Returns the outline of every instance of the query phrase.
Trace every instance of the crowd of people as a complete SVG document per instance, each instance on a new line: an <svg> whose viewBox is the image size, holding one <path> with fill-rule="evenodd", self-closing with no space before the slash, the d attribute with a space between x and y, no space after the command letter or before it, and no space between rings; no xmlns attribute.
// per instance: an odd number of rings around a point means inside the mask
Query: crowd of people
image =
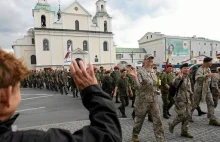
<svg viewBox="0 0 220 142"><path fill-rule="evenodd" d="M45 133L53 137L54 133L58 133L58 137L62 137L76 139L86 139L90 142L95 141L121 141L121 129L117 114L114 108L113 99L115 96L115 103L122 103L118 108L123 118L126 118L126 108L129 104L129 100L133 100L131 106L134 107L132 114L134 121L132 136L134 142L139 142L139 134L146 116L148 115L148 120L153 122L153 130L157 141L160 142L166 141L162 122L160 114L160 109L157 98L161 96L163 102L162 111L164 119L170 119L170 110L174 105L174 109L177 114L173 121L169 121L169 131L173 134L175 126L182 122L181 136L189 138L193 138L192 134L188 131L190 122L194 122L192 115L195 109L197 109L199 117L207 112L203 112L199 106L201 102L206 101L208 111L207 116L209 119L209 125L216 126L220 126L214 113L218 104L219 96L220 68L216 69L217 73L211 73L210 68L212 64L212 58L205 58L202 66L193 66L191 69L188 63L181 64L180 71L176 72L171 64L167 65L166 69L163 73L159 73L154 65L154 56L148 53L144 58L144 63L143 67L137 70L129 64L125 68L120 70L116 65L113 70L105 70L103 66L98 69L90 64L86 69L82 61L78 63L74 61L71 63L69 73L66 69L62 70L32 71L28 77L27 70L21 65L23 71L19 72L22 76L15 81L17 82L23 80L21 84L23 87L40 88L44 87L52 91L60 91L61 94L65 93L67 95L70 88L73 94L73 98L77 96L79 91L85 106L90 112L91 116L90 115L91 126L83 128L81 131L87 131L84 133L75 133L72 135L60 132L62 130L51 130ZM5 122L16 120L17 115L11 117L17 107L16 105L7 117L3 117L4 112L0 114L0 129ZM10 103L10 97L2 101L0 100L1 106L2 104L6 109ZM10 86L14 87L12 82L2 86L0 84L0 92L3 87L10 89ZM10 95L10 90L2 90L1 96L3 94ZM15 66L10 73L17 69ZM95 97L89 97L90 94ZM9 68L8 65L4 65Z"/></svg>

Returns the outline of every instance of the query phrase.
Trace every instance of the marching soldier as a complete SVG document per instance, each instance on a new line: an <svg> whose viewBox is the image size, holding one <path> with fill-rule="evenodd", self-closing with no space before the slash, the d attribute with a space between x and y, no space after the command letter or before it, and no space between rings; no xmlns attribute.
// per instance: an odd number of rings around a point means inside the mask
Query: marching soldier
<svg viewBox="0 0 220 142"><path fill-rule="evenodd" d="M176 96L174 96L175 106L175 111L176 111L178 115L177 116L173 121L172 123L169 123L169 130L172 134L174 130L174 128L175 126L182 122L182 129L181 136L190 138L194 138L193 137L188 131L188 128L189 122L191 118L191 111L192 107L193 97L194 96L191 88L191 84L189 76L189 68L188 63L186 63L181 66L181 71L177 77L175 79L173 84L177 89Z"/></svg>
<svg viewBox="0 0 220 142"><path fill-rule="evenodd" d="M110 73L110 70L106 71L105 75L106 74L103 79L102 83L102 87L103 91L104 91L109 94L112 99L113 97L114 86L113 83L113 79L110 75L111 71Z"/></svg>
<svg viewBox="0 0 220 142"><path fill-rule="evenodd" d="M214 114L215 108L214 104L213 99L210 88L211 82L211 76L212 78L215 74L211 72L210 68L212 64L212 58L206 57L203 61L203 65L197 70L195 78L196 82L195 81L194 92L195 92L194 103L193 107L192 112L199 106L201 100L204 101L206 100L208 111L208 118L210 119L209 124L210 125L216 126L220 126L220 124L216 119L215 115Z"/></svg>
<svg viewBox="0 0 220 142"><path fill-rule="evenodd" d="M115 88L116 82L120 79L121 75L121 74L118 67L116 66L115 65L114 70L111 74L111 76L113 79L114 84L114 88ZM119 95L117 91L116 98L116 103L120 103L121 102L117 99L119 99Z"/></svg>
<svg viewBox="0 0 220 142"><path fill-rule="evenodd" d="M217 107L219 98L219 93L220 95L219 88L220 74L220 68L219 66L216 70L217 72L214 76L213 78L212 76L211 83L211 92L213 96L213 98L215 109Z"/></svg>
<svg viewBox="0 0 220 142"><path fill-rule="evenodd" d="M132 107L134 107L135 97L136 97L135 92L136 94L137 84L135 78L129 73L133 70L135 69L130 65L127 66L128 71L127 76L129 79L129 80L131 87L133 95L132 99L131 97L132 103Z"/></svg>
<svg viewBox="0 0 220 142"><path fill-rule="evenodd" d="M95 66L94 68L94 72L99 86L101 87L102 85L99 73L97 68Z"/></svg>
<svg viewBox="0 0 220 142"><path fill-rule="evenodd" d="M172 72L173 68L173 66L172 65L168 65L167 68L166 73L163 74L161 81L161 89L163 104L163 116L165 119L169 119L169 116L171 116L169 112L169 109L172 107L173 103L173 97L169 95L169 91L170 85L171 85L173 81L175 76L174 75Z"/></svg>
<svg viewBox="0 0 220 142"><path fill-rule="evenodd" d="M154 56L151 54L146 54L144 60L144 67L140 68L137 74L134 69L131 73L135 78L138 86L137 94L135 102L135 117L134 121L133 134L132 134L134 142L139 142L139 140L138 136L141 130L144 121L147 114L151 113L153 120L153 128L156 139L158 142L162 142L165 141L164 132L161 119L160 116L160 111L159 106L157 102L159 93L157 89L157 77L155 71L152 69Z"/></svg>
<svg viewBox="0 0 220 142"><path fill-rule="evenodd" d="M126 69L122 69L121 71L121 75L122 74L120 79L117 82L115 86L114 95L115 97L117 94L118 89L119 91L120 98L121 104L120 108L119 106L118 108L121 113L122 113L122 117L125 118L127 117L125 113L125 107L129 105L129 98L130 98L129 96L131 95L132 98L133 95L129 81L128 77L126 76L127 72ZM130 91L130 95L129 94Z"/></svg>

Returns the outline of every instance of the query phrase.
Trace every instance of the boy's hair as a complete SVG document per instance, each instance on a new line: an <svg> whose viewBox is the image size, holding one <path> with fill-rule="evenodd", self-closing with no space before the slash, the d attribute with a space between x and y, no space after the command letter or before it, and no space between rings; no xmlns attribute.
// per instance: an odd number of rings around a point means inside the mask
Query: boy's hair
<svg viewBox="0 0 220 142"><path fill-rule="evenodd" d="M12 53L8 53L1 49L0 50L0 89L2 88L6 88L10 86L14 87L15 85L24 79L28 77L29 73L30 73L27 68L23 63L23 60L21 59L17 59Z"/></svg>

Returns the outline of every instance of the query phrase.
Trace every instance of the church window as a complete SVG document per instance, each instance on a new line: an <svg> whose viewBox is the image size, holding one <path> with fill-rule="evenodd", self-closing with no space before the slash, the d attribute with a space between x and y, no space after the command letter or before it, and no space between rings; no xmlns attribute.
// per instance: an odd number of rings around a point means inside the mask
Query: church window
<svg viewBox="0 0 220 142"><path fill-rule="evenodd" d="M69 40L67 42L67 51L73 51L72 42L73 41Z"/></svg>
<svg viewBox="0 0 220 142"><path fill-rule="evenodd" d="M77 19L75 22L75 30L79 30L79 21Z"/></svg>
<svg viewBox="0 0 220 142"><path fill-rule="evenodd" d="M44 39L43 42L43 50L45 51L49 51L49 41L46 39Z"/></svg>
<svg viewBox="0 0 220 142"><path fill-rule="evenodd" d="M108 32L107 23L107 21L104 21L104 32Z"/></svg>
<svg viewBox="0 0 220 142"><path fill-rule="evenodd" d="M46 19L45 15L42 15L41 18L41 25L42 27L46 27Z"/></svg>
<svg viewBox="0 0 220 142"><path fill-rule="evenodd" d="M87 41L83 41L83 51L88 51L88 45Z"/></svg>
<svg viewBox="0 0 220 142"><path fill-rule="evenodd" d="M102 4L101 6L101 11L105 10L104 9L104 6Z"/></svg>
<svg viewBox="0 0 220 142"><path fill-rule="evenodd" d="M36 39L32 38L32 44L35 44L35 40Z"/></svg>
<svg viewBox="0 0 220 142"><path fill-rule="evenodd" d="M37 56L33 55L31 57L31 64L36 64L36 57Z"/></svg>
<svg viewBox="0 0 220 142"><path fill-rule="evenodd" d="M153 37L151 34L151 39Z"/></svg>
<svg viewBox="0 0 220 142"><path fill-rule="evenodd" d="M108 51L108 43L105 41L103 44L103 49L104 51Z"/></svg>

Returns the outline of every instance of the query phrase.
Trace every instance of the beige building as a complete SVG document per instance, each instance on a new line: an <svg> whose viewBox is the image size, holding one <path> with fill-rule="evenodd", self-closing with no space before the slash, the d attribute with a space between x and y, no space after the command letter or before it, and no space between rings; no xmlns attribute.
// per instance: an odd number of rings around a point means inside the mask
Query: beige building
<svg viewBox="0 0 220 142"><path fill-rule="evenodd" d="M13 47L16 56L19 58L23 57L25 60L30 70L52 68L56 68L64 66L64 64L67 69L71 59L80 58L86 63L91 62L97 66L103 66L109 68L115 65L115 48L113 45L112 18L108 14L106 10L106 1L102 0L98 0L96 3L96 14L94 17L81 5L76 1L61 12L60 8L58 12L53 11L48 1L46 0L39 0L32 12L34 19L34 28L31 28L23 38L15 41Z"/></svg>

